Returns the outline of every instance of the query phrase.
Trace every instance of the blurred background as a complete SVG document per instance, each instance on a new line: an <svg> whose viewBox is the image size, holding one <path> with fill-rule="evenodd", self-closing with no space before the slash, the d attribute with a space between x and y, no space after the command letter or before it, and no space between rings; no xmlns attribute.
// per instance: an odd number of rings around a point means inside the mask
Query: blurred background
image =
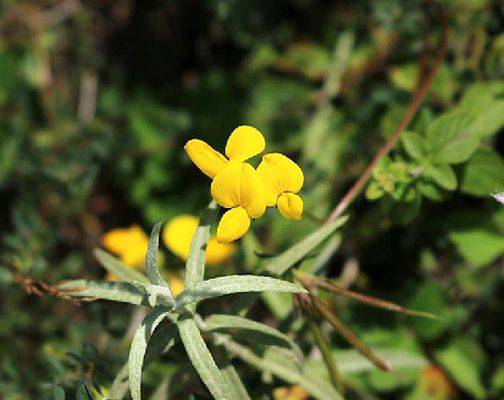
<svg viewBox="0 0 504 400"><path fill-rule="evenodd" d="M306 214L298 224L271 213L257 222L230 261L207 271L212 275L252 271L256 252L275 254L316 228L359 175L394 128L413 96L423 55L433 58L442 27L430 2L385 0L359 1L284 0L280 1L42 0L32 1L0 0L0 400L53 399L53 383L65 389L68 399L79 398L79 383L91 373L102 391L101 399L127 357L132 307L102 302L78 305L63 299L30 294L30 279L51 284L70 278L102 279L106 275L91 253L109 230L138 225L147 233L158 219L166 221L180 214L198 215L209 201L208 179L193 166L182 147L187 140L196 136L222 151L229 133L239 124L253 125L265 134L268 150L286 153L301 164L307 178L303 192ZM439 2L445 9L449 27L447 56L411 129L421 131L436 115L456 107L470 88L474 107L496 107L488 123L495 125L473 157L455 167L458 183L417 190L407 200L391 192L405 183L395 172L373 177L376 184L350 208L351 220L332 244L339 249L324 267L329 277L345 279L357 290L439 315L439 322L398 316L335 299L343 320L372 347L409 352L399 376L350 362L346 368L359 389L359 399L504 398L504 285L504 209L489 194L504 190L504 144L503 125L504 65L503 3L497 0L448 0ZM187 360L183 351L153 364L145 375L145 391L150 394ZM254 318L280 327L291 310L290 300L269 299L253 307ZM284 384L240 365L240 374L255 398L271 398L272 390ZM164 267L168 273L183 275L183 262L164 247ZM400 170L415 162L398 149L389 161ZM346 344L334 335L335 350L350 351ZM308 353L311 348L309 336L300 343Z"/></svg>

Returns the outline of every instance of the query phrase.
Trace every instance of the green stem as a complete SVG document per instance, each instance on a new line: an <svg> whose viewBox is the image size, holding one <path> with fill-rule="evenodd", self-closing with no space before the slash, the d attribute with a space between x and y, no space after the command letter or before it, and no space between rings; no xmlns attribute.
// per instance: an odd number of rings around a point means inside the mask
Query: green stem
<svg viewBox="0 0 504 400"><path fill-rule="evenodd" d="M321 353L329 374L330 379L332 383L342 396L344 395L344 384L342 378L337 369L336 363L332 354L328 338L318 325L312 314L307 310L305 314L309 329L313 335L319 349L320 349Z"/></svg>

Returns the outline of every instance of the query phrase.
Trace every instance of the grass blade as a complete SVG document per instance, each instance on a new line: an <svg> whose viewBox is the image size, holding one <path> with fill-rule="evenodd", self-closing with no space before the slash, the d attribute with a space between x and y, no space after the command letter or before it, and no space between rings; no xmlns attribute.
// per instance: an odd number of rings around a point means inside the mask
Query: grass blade
<svg viewBox="0 0 504 400"><path fill-rule="evenodd" d="M286 272L290 268L295 265L304 258L304 257L332 234L347 221L347 217L341 217L332 222L329 223L322 226L302 240L291 247L281 254L270 259L264 265L263 270L279 276Z"/></svg>

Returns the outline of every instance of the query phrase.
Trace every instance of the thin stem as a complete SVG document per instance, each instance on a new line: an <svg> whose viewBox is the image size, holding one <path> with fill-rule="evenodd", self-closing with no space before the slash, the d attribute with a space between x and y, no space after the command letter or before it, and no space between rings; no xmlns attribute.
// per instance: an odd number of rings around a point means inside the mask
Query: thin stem
<svg viewBox="0 0 504 400"><path fill-rule="evenodd" d="M385 371L390 371L390 367L381 359L367 346L332 312L315 296L311 296L312 304L316 312L320 314L322 318L328 321L339 334L377 367Z"/></svg>
<svg viewBox="0 0 504 400"><path fill-rule="evenodd" d="M310 330L313 335L319 349L320 349L321 353L329 374L330 379L332 383L342 396L344 395L344 384L341 376L338 371L334 358L332 354L328 338L322 330L321 330L313 316L309 310L305 310L305 316Z"/></svg>
<svg viewBox="0 0 504 400"><path fill-rule="evenodd" d="M439 12L442 25L442 31L436 57L428 74L418 90L400 122L390 138L378 152L360 177L339 202L327 219L326 224L341 216L348 207L360 193L370 177L374 168L381 158L388 154L396 143L402 132L410 123L424 100L427 93L437 72L446 52L447 42L447 23L445 14L442 8Z"/></svg>

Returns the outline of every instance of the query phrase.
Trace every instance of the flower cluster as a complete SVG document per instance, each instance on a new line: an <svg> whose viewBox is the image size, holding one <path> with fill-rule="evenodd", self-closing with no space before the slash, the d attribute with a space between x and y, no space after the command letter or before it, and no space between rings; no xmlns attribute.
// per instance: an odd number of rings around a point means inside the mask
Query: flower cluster
<svg viewBox="0 0 504 400"><path fill-rule="evenodd" d="M267 206L276 206L284 217L291 219L300 219L303 212L303 200L296 194L301 190L304 180L303 172L297 164L286 156L279 153L266 154L256 169L246 161L264 151L265 147L265 139L260 131L250 126L239 126L232 132L227 141L225 149L226 157L202 140L196 139L189 140L185 146L186 151L193 162L200 170L212 179L211 188L211 195L217 203L228 210L221 219L218 226L216 239L220 243L229 243L241 237L248 231L252 220L261 217L265 212Z"/></svg>

